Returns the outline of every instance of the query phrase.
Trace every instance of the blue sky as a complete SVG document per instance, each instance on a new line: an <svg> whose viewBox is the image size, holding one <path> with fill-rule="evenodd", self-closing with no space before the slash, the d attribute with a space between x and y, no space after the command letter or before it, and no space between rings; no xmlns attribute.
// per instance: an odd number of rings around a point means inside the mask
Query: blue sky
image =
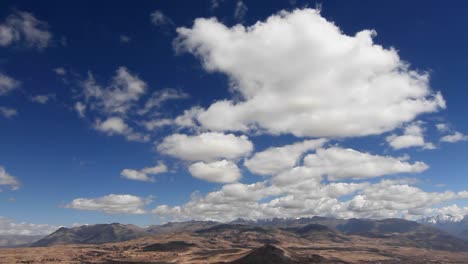
<svg viewBox="0 0 468 264"><path fill-rule="evenodd" d="M47 224L51 226L109 222L120 222L147 225L171 220L210 219L225 221L239 217L250 218L293 217L320 215L339 217L400 217L415 219L433 214L466 214L468 193L466 156L468 127L466 120L468 36L464 33L468 18L468 5L462 1L440 2L325 1L319 6L313 1L214 1L153 1L108 3L92 1L2 1L0 11L0 214L6 223L3 229L16 222ZM280 147L275 151L264 151L272 147Z"/></svg>

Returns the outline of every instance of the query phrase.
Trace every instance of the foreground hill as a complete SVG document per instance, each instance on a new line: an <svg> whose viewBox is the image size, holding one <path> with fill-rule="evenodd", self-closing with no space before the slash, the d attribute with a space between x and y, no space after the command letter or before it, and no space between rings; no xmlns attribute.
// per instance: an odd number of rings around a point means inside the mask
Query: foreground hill
<svg viewBox="0 0 468 264"><path fill-rule="evenodd" d="M87 225L71 228L62 227L53 233L39 240L32 244L33 247L40 247L56 245L75 244L99 244L111 242L118 242L130 240L148 235L143 229L134 225L126 225L116 223L112 224L107 224Z"/></svg>
<svg viewBox="0 0 468 264"><path fill-rule="evenodd" d="M296 264L319 263L339 263L336 261L331 261L319 255L314 254L309 256L301 256L287 251L287 250L271 245L267 244L259 248L254 249L249 252L244 256L229 263L236 264L269 264L273 263L278 264Z"/></svg>

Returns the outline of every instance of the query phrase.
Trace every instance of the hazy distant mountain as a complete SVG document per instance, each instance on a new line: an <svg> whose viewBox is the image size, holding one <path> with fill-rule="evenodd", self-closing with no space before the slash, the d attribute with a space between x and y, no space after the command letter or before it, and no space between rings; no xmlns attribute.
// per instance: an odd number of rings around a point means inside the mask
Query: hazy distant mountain
<svg viewBox="0 0 468 264"><path fill-rule="evenodd" d="M134 225L126 225L115 223L109 224L86 225L78 227L68 228L63 227L44 238L32 244L32 246L38 247L39 246L45 246L69 244L100 244L110 242L117 242L130 240L148 235L143 229Z"/></svg>
<svg viewBox="0 0 468 264"><path fill-rule="evenodd" d="M419 220L418 222L423 224L437 228L466 241L468 241L468 216L463 216L457 215L459 216L445 215L436 215L436 216L424 218Z"/></svg>
<svg viewBox="0 0 468 264"><path fill-rule="evenodd" d="M464 220L465 216L459 215L448 215L441 214L433 216L423 218L417 221L421 223L434 224L438 224L453 223L457 223Z"/></svg>
<svg viewBox="0 0 468 264"><path fill-rule="evenodd" d="M337 229L344 233L357 235L361 235L373 237L384 237L388 234L397 233L404 233L413 232L425 227L421 225L416 222L402 219L398 219L393 219L374 220L366 219L349 219L344 223L337 226Z"/></svg>
<svg viewBox="0 0 468 264"><path fill-rule="evenodd" d="M285 228L289 228L300 227L312 224L316 224L323 225L335 230L337 225L346 223L347 220L341 219L331 218L325 217L315 216L313 217L291 218L278 218L264 219L260 219L256 221L251 220L247 220L240 218L228 223L231 224L235 224L252 225L266 227Z"/></svg>
<svg viewBox="0 0 468 264"><path fill-rule="evenodd" d="M23 246L28 245L44 237L43 235L36 235L32 236L26 235L0 235L0 247L8 247Z"/></svg>
<svg viewBox="0 0 468 264"><path fill-rule="evenodd" d="M308 224L306 226L285 228L281 230L292 232L303 238L310 240L323 240L337 242L342 242L351 241L346 236L324 225L316 224Z"/></svg>
<svg viewBox="0 0 468 264"><path fill-rule="evenodd" d="M388 239L388 243L400 246L407 246L428 248L440 250L457 251L468 251L468 243L441 230L412 221L394 218L396 219L371 220L367 219L350 219L344 224L337 226L338 230L348 235L356 235L374 238L383 238Z"/></svg>
<svg viewBox="0 0 468 264"><path fill-rule="evenodd" d="M238 219L229 223L222 223L211 221L201 221L173 222L162 225L154 225L144 229L133 225L111 224L94 225L71 228L61 228L50 235L34 243L33 246L45 246L67 244L96 244L125 241L150 235L184 234L190 234L207 237L217 237L236 238L237 243L241 244L251 241L272 244L277 243L279 238L288 240L291 236L313 241L324 241L336 243L342 243L350 241L352 236L383 239L388 245L417 247L453 251L468 250L468 244L464 241L438 229L412 221L397 219L374 220L368 219L339 219L318 217L290 219L277 218L257 221Z"/></svg>
<svg viewBox="0 0 468 264"><path fill-rule="evenodd" d="M146 232L152 234L167 234L185 232L194 232L194 231L206 228L220 224L219 222L209 221L188 221L186 222L171 222L161 225L152 225L145 229Z"/></svg>

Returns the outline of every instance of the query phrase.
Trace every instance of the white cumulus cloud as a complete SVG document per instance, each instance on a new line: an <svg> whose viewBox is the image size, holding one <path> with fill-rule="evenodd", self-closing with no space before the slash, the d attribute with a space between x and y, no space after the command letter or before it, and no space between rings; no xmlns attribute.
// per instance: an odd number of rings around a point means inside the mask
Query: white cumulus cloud
<svg viewBox="0 0 468 264"><path fill-rule="evenodd" d="M167 167L164 163L160 161L158 164L152 167L146 167L140 170L130 169L126 169L122 170L121 175L124 178L131 180L143 181L148 182L153 182L155 181L153 177L149 176L150 175L154 175L164 173L168 171Z"/></svg>
<svg viewBox="0 0 468 264"><path fill-rule="evenodd" d="M452 134L443 136L440 140L442 142L454 143L457 142L462 141L466 141L468 140L468 136L460 132L456 131Z"/></svg>
<svg viewBox="0 0 468 264"><path fill-rule="evenodd" d="M151 198L144 198L127 194L111 194L109 195L97 198L79 198L75 199L65 206L67 208L81 210L100 211L105 213L114 214L120 213L121 214L142 214L146 213L144 206L151 202Z"/></svg>
<svg viewBox="0 0 468 264"><path fill-rule="evenodd" d="M224 183L231 183L237 181L241 178L241 173L239 169L235 163L224 159L225 160L216 161L207 163L205 162L198 162L190 165L188 169L193 177L197 178L211 182Z"/></svg>
<svg viewBox="0 0 468 264"><path fill-rule="evenodd" d="M224 158L225 159L235 159L243 157L251 153L253 149L253 145L245 135L237 136L233 134L226 134L214 132L208 132L197 135L173 134L165 138L157 147L157 149L160 153L172 156L187 161L204 161L208 162Z"/></svg>
<svg viewBox="0 0 468 264"><path fill-rule="evenodd" d="M428 165L419 161L412 164L406 161L407 157L395 158L396 157L374 155L365 152L361 152L351 149L347 149L336 147L325 149L318 149L316 153L307 155L304 159L305 166L327 175L328 179L335 181L345 179L363 179L401 173L418 173L428 169Z"/></svg>
<svg viewBox="0 0 468 264"><path fill-rule="evenodd" d="M293 167L297 164L301 156L306 152L320 147L327 141L323 139L319 139L315 140L309 140L280 147L271 147L263 151L255 153L255 155L249 159L245 160L244 164L252 173L263 175L272 175Z"/></svg>
<svg viewBox="0 0 468 264"><path fill-rule="evenodd" d="M386 136L386 140L393 149L400 149L412 147L421 147L424 149L435 149L435 146L431 143L425 141L424 136L424 129L421 122L415 122L405 127L403 135L399 135L393 134L387 137Z"/></svg>
<svg viewBox="0 0 468 264"><path fill-rule="evenodd" d="M272 134L293 134L297 136L336 137L360 136L378 134L392 130L424 113L434 112L446 106L442 94L431 91L429 84L429 75L411 69L407 63L400 59L395 49L387 49L373 42L372 38L376 33L372 30L363 30L353 35L346 35L333 23L324 19L316 9L298 9L292 12L283 11L249 27L237 25L230 28L215 19L197 18L192 28L181 27L177 29L179 35L175 43L176 50L189 52L199 57L207 71L224 73L231 79L231 90L235 92L235 98L217 101L207 108L197 112L193 117L193 122L207 129L217 131L242 131L255 130Z"/></svg>
<svg viewBox="0 0 468 264"><path fill-rule="evenodd" d="M0 235L47 235L57 230L61 226L57 226L45 224L36 224L24 222L17 222L12 219L0 216Z"/></svg>

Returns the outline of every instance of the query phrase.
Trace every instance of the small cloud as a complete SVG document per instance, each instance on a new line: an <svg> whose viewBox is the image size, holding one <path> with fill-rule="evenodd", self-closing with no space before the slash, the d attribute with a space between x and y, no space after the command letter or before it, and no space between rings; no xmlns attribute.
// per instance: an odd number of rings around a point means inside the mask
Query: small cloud
<svg viewBox="0 0 468 264"><path fill-rule="evenodd" d="M150 140L150 136L136 132L130 127L128 126L122 118L118 117L111 117L103 121L97 120L94 127L95 129L104 133L108 135L124 135L128 141L132 141L143 142L147 142Z"/></svg>
<svg viewBox="0 0 468 264"><path fill-rule="evenodd" d="M171 100L175 100L186 99L190 97L187 93L174 89L170 88L166 88L159 91L155 91L151 96L146 102L144 108L137 112L141 115L145 114L154 108L159 108L165 102Z"/></svg>
<svg viewBox="0 0 468 264"><path fill-rule="evenodd" d="M155 10L150 14L150 18L152 23L157 26L170 25L174 25L174 22L160 10Z"/></svg>
<svg viewBox="0 0 468 264"><path fill-rule="evenodd" d="M8 46L14 43L21 43L29 47L41 50L48 47L50 45L52 38L52 33L49 32L47 23L38 19L32 14L28 12L17 11L8 16L4 23L0 24L0 46Z"/></svg>
<svg viewBox="0 0 468 264"><path fill-rule="evenodd" d="M210 9L212 10L217 9L224 0L211 0L210 3Z"/></svg>
<svg viewBox="0 0 468 264"><path fill-rule="evenodd" d="M124 114L132 107L134 103L138 101L147 91L147 84L136 75L130 72L127 68L122 66L118 68L109 85L103 86L97 83L91 73L88 74L88 78L80 83L83 89L83 94L85 101L90 104L90 108L93 109L98 110L103 113L109 114L113 113Z"/></svg>
<svg viewBox="0 0 468 264"><path fill-rule="evenodd" d="M468 139L468 135L466 135L460 132L456 131L453 134L444 136L439 140L442 142L453 143L461 141L467 141Z"/></svg>
<svg viewBox="0 0 468 264"><path fill-rule="evenodd" d="M10 118L16 115L17 115L17 110L12 108L4 107L0 107L0 115L1 115L6 118Z"/></svg>
<svg viewBox="0 0 468 264"><path fill-rule="evenodd" d="M61 67L56 67L58 68L54 68L53 71L53 73L54 71L57 75L62 76L66 75L66 71L65 68Z"/></svg>
<svg viewBox="0 0 468 264"><path fill-rule="evenodd" d="M206 163L207 162L198 162L193 164L188 167L189 171L193 177L207 181L211 182L222 183L232 183L238 181L241 177L241 173L238 167L234 162L223 159L223 160Z"/></svg>
<svg viewBox="0 0 468 264"><path fill-rule="evenodd" d="M149 131L150 131L166 126L170 126L175 124L175 121L171 119L161 119L157 120L152 120L141 122L141 125L147 129Z"/></svg>
<svg viewBox="0 0 468 264"><path fill-rule="evenodd" d="M155 182L154 178L149 176L150 175L155 175L167 172L168 170L167 166L161 161L159 161L157 165L152 167L147 167L140 170L128 169L126 169L122 170L121 174L122 178L133 180L148 182Z"/></svg>
<svg viewBox="0 0 468 264"><path fill-rule="evenodd" d="M234 13L234 18L239 21L241 21L244 19L248 9L244 2L242 0L238 0L240 1L237 1Z"/></svg>
<svg viewBox="0 0 468 264"><path fill-rule="evenodd" d="M0 73L0 96L5 95L18 87L20 83L14 79L4 74Z"/></svg>
<svg viewBox="0 0 468 264"><path fill-rule="evenodd" d="M20 182L13 176L8 173L3 166L0 166L0 185L2 185L9 186L12 190L16 190L19 189L20 185Z"/></svg>
<svg viewBox="0 0 468 264"><path fill-rule="evenodd" d="M449 124L443 123L440 123L436 124L436 127L439 132L445 132L450 131L450 129L448 125Z"/></svg>
<svg viewBox="0 0 468 264"><path fill-rule="evenodd" d="M95 198L79 198L75 199L70 203L65 206L65 208L77 209L78 210L99 211L110 214L142 214L146 213L144 206L152 202L152 197L144 198L127 194L111 194L106 196Z"/></svg>
<svg viewBox="0 0 468 264"><path fill-rule="evenodd" d="M397 150L406 148L415 147L420 147L424 149L434 149L436 148L434 144L429 142L425 141L423 133L424 133L423 122L415 122L405 127L403 135L397 135L393 134L387 137L386 136L386 140L392 148Z"/></svg>
<svg viewBox="0 0 468 264"><path fill-rule="evenodd" d="M119 38L120 42L126 44L131 42L131 38L127 35L122 34L122 35L119 36Z"/></svg>
<svg viewBox="0 0 468 264"><path fill-rule="evenodd" d="M76 102L74 106L75 111L77 112L80 118L83 118L85 116L86 106L87 105L85 105L81 102Z"/></svg>
<svg viewBox="0 0 468 264"><path fill-rule="evenodd" d="M37 95L30 98L32 102L38 103L41 104L45 104L49 101L53 99L55 99L56 95L54 94L46 94L42 95Z"/></svg>
<svg viewBox="0 0 468 264"><path fill-rule="evenodd" d="M160 153L188 161L201 161L210 162L222 159L228 159L232 160L244 157L250 154L253 150L253 145L246 135L238 136L231 134L227 134L215 132L208 132L197 135L173 134L164 138L162 142L157 147L157 149Z"/></svg>

